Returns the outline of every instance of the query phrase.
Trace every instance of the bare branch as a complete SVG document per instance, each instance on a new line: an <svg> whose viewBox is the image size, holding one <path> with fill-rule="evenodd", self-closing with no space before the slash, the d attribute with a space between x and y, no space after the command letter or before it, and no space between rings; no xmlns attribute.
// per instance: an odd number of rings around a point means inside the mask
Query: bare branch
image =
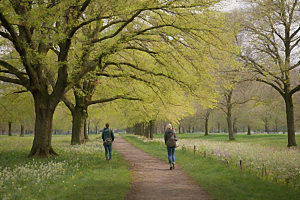
<svg viewBox="0 0 300 200"><path fill-rule="evenodd" d="M297 92L300 91L300 85L297 86L290 91L290 95L292 95Z"/></svg>
<svg viewBox="0 0 300 200"><path fill-rule="evenodd" d="M269 85L275 89L284 97L284 94L282 90L274 84L265 80L258 78L257 77L256 81L265 83Z"/></svg>

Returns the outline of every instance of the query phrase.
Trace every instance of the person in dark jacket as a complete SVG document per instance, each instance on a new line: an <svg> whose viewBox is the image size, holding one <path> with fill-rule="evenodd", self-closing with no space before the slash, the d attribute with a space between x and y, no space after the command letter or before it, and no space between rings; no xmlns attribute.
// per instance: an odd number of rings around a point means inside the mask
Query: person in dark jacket
<svg viewBox="0 0 300 200"><path fill-rule="evenodd" d="M170 170L175 169L175 148L176 144L175 141L177 141L177 136L175 130L173 129L172 128L171 124L168 124L166 127L165 133L164 135L165 145L167 146L168 158L170 166Z"/></svg>
<svg viewBox="0 0 300 200"><path fill-rule="evenodd" d="M107 123L106 122L105 127L102 132L102 135L103 145L105 149L105 156L107 161L111 160L112 158L112 143L114 140L114 134L112 130L110 129L109 128L109 123ZM109 153L109 158L108 156Z"/></svg>

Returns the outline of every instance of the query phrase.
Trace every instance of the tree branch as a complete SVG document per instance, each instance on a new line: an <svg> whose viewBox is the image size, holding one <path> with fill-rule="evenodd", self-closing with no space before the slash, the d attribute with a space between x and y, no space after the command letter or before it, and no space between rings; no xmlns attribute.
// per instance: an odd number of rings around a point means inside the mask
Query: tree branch
<svg viewBox="0 0 300 200"><path fill-rule="evenodd" d="M151 71L144 69L139 68L135 65L131 63L125 62L116 63L114 62L108 62L105 64L112 65L117 65L115 66L122 65L126 65L135 69L142 72L156 76L160 76L165 77L176 82L178 82L184 85L186 85L186 83L184 83L184 82L174 78L166 74L162 73L155 73Z"/></svg>
<svg viewBox="0 0 300 200"><path fill-rule="evenodd" d="M140 51L145 52L151 54L159 54L157 52L149 50L150 49L142 48L133 46L129 46L124 48L125 49L131 49Z"/></svg>
<svg viewBox="0 0 300 200"><path fill-rule="evenodd" d="M98 76L102 76L114 78L126 78L128 77L142 82L146 83L150 85L153 85L157 87L159 86L155 85L155 83L150 82L144 79L140 78L135 75L129 74L110 74L98 72L98 73L95 74Z"/></svg>
<svg viewBox="0 0 300 200"><path fill-rule="evenodd" d="M96 43L102 41L106 39L112 38L119 34L124 28L136 18L139 14L145 10L146 9L139 9L141 10L137 10L136 13L123 24L112 34L107 36L105 36L99 39L96 39L92 40L92 43Z"/></svg>
<svg viewBox="0 0 300 200"><path fill-rule="evenodd" d="M18 79L22 82L24 87L26 87L26 84L29 82L28 78L27 78L23 76L28 74L26 73L20 72L17 68L6 62L7 61L0 60L0 65L7 69L7 72L6 70L2 72L13 74L18 77Z"/></svg>
<svg viewBox="0 0 300 200"><path fill-rule="evenodd" d="M300 85L297 86L290 91L291 96L292 95L297 92L300 91Z"/></svg>
<svg viewBox="0 0 300 200"><path fill-rule="evenodd" d="M67 107L68 107L72 114L74 112L75 108L75 107L72 103L72 102L68 100L64 95L62 98L62 100Z"/></svg>
<svg viewBox="0 0 300 200"><path fill-rule="evenodd" d="M1 31L0 34L2 37L7 39L11 41L13 41L13 39L10 34L6 33Z"/></svg>
<svg viewBox="0 0 300 200"><path fill-rule="evenodd" d="M8 78L9 77L0 76L0 80L6 82L12 83L24 86L25 87L22 82L18 79Z"/></svg>
<svg viewBox="0 0 300 200"><path fill-rule="evenodd" d="M284 94L281 89L274 84L262 79L258 78L256 78L256 81L265 83L269 85L275 89L284 97Z"/></svg>
<svg viewBox="0 0 300 200"><path fill-rule="evenodd" d="M113 96L115 97L101 99L88 102L88 106L89 105L95 104L108 102L113 101L119 99L134 100L143 101L143 99L133 97L129 97L125 95L116 95L118 96Z"/></svg>

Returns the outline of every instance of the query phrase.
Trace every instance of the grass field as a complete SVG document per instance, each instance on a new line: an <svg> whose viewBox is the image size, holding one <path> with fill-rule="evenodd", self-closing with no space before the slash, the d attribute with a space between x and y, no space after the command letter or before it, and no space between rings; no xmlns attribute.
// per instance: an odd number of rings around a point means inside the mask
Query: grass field
<svg viewBox="0 0 300 200"><path fill-rule="evenodd" d="M84 145L78 146L70 146L71 136L59 135L53 136L52 142L54 150L61 155L47 159L40 159L36 160L27 158L33 141L33 136L28 136L22 137L5 135L0 137L0 199L6 200L7 199L72 199L123 199L130 187L131 176L131 172L128 170L129 166L117 151L113 151L113 160L110 162L105 161L104 151L100 139L100 135L90 135L90 141ZM298 188L294 189L291 185L287 186L284 182L276 184L271 182L265 178L254 175L251 171L245 170L241 170L233 165L228 165L218 161L218 159L208 157L204 159L203 154L194 154L192 150L185 148L185 150L176 149L176 163L180 165L186 172L191 177L207 191L211 194L212 199L221 200L260 200L269 200L300 199L300 192ZM249 136L242 134L235 135L236 140L229 143L227 134L213 134L204 137L203 134L179 134L179 140L193 143L200 140L209 141L214 144L218 144L218 142L232 144L263 144L261 146L265 148L286 149L287 136L274 134L257 134ZM150 142L144 142L134 136L127 134L121 134L125 139L140 148L153 155L166 161L166 168L168 168L166 147L161 143L162 135L154 135L158 141ZM300 141L299 134L296 141Z"/></svg>
<svg viewBox="0 0 300 200"><path fill-rule="evenodd" d="M127 193L130 186L131 173L128 169L127 164L117 151L113 151L113 160L108 163L105 159L103 147L99 137L95 135L89 135L90 141L84 145L78 146L70 146L71 137L70 136L53 136L53 147L61 156L45 159L27 159L33 140L33 136L27 136L22 138L18 136L0 136L0 199L28 199L32 200L47 199L55 199L59 200L64 199L124 199L124 195Z"/></svg>
<svg viewBox="0 0 300 200"><path fill-rule="evenodd" d="M176 149L176 163L180 165L186 172L190 176L208 192L211 194L212 199L221 200L237 199L242 200L271 200L300 199L300 192L298 188L295 189L283 183L276 184L253 174L251 171L241 170L233 165L228 165L218 161L216 159L208 157L204 158L202 154L194 154L192 150L184 150ZM124 135L124 138L136 146L153 155L166 161L166 168L168 167L167 160L167 152L165 147L162 142L158 141L151 142L151 141L146 142L131 135ZM281 149L283 141L280 140L285 136L265 135L252 135L251 142L255 144L255 138L263 144L273 146ZM198 139L207 139L211 141L222 141L227 142L226 135L212 135L204 137L203 135L195 134L179 134L179 140L187 139L191 141ZM237 140L235 142L239 141L244 142L249 142L245 135L236 135ZM162 138L162 135L156 135L156 138ZM277 137L279 141L276 140Z"/></svg>

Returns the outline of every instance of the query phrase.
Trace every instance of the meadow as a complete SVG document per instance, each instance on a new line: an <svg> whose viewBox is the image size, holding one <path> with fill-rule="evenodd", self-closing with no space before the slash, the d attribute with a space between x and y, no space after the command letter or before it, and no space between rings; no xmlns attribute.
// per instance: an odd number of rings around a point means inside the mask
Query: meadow
<svg viewBox="0 0 300 200"><path fill-rule="evenodd" d="M60 155L51 157L47 159L27 159L33 140L33 136L28 136L22 137L5 135L0 137L0 199L4 200L13 199L102 199L123 199L129 189L130 185L131 173L128 169L128 165L118 152L113 151L113 160L108 162L105 159L103 146L99 135L89 135L90 140L85 145L75 146L70 146L71 136L59 135L53 136L52 145ZM117 188L117 192L111 188Z"/></svg>
<svg viewBox="0 0 300 200"><path fill-rule="evenodd" d="M204 137L203 134L179 134L179 147L176 151L176 163L197 183L210 193L212 199L218 200L233 199L247 200L270 199L274 200L291 199L300 199L299 180L299 147L291 149L286 147L287 135L261 134L247 136L243 134L235 136L235 141L229 142L226 134L213 134ZM131 175L130 167L117 151L113 151L113 160L109 162L105 161L104 150L99 135L89 135L90 140L84 145L70 145L71 135L54 135L52 141L54 150L61 155L44 159L27 159L33 140L33 136L18 137L5 135L0 137L0 199L105 199L123 199L130 187ZM121 134L125 139L134 145L159 158L166 161L167 168L167 154L161 134L155 135L154 141L128 134ZM299 134L296 141L300 141ZM239 165L242 160L242 167Z"/></svg>
<svg viewBox="0 0 300 200"><path fill-rule="evenodd" d="M226 135L224 134L212 134L209 136L205 136L197 134L179 134L179 137L181 145L179 148L183 149L187 148L203 155L203 157L207 157L214 158L229 165L237 166L242 169L249 171L270 181L289 185L298 190L300 190L300 152L299 147L288 148L284 145L287 141L287 135L279 134L258 134L250 135L242 134L236 135L236 140L231 142L225 139ZM156 135L158 136L155 140L163 142L163 139L161 135ZM296 139L300 139L299 134Z"/></svg>
<svg viewBox="0 0 300 200"><path fill-rule="evenodd" d="M213 134L204 137L203 134L179 134L179 147L176 151L176 162L199 184L207 191L211 194L213 199L300 199L299 181L300 169L300 162L299 147L291 149L286 147L287 139L287 135L271 134L257 134L248 136L245 134L236 135L236 140L232 142L228 142L228 137L224 134ZM163 140L162 135L158 133L153 141L142 137L126 135L125 139L129 141L138 147L155 156L167 161L167 155ZM297 135L298 142L300 137Z"/></svg>

